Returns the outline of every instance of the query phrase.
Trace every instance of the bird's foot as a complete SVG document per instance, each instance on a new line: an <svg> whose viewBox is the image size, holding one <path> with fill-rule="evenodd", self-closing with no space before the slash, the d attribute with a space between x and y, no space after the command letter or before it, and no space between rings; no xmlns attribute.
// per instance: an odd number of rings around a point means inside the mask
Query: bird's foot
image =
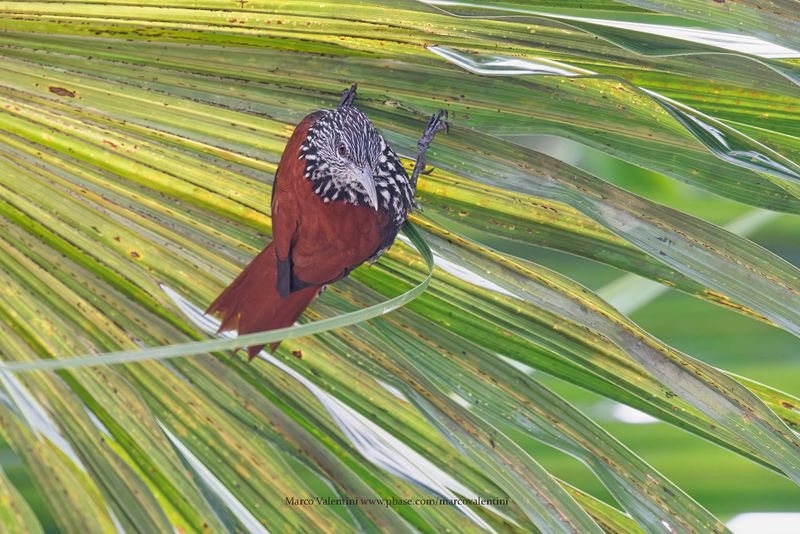
<svg viewBox="0 0 800 534"><path fill-rule="evenodd" d="M340 108L345 107L352 107L356 96L357 84L353 84L350 88L342 92L341 100L339 106Z"/></svg>
<svg viewBox="0 0 800 534"><path fill-rule="evenodd" d="M435 169L435 167L428 167L425 169L420 171L420 174L425 175L430 175Z"/></svg>
<svg viewBox="0 0 800 534"><path fill-rule="evenodd" d="M422 135L418 143L418 153L411 179L412 186L416 188L417 179L420 174L427 174L433 170L425 172L425 164L424 160L427 149L437 133L443 129L446 133L449 129L449 124L447 121L448 114L446 110L439 110L430 118Z"/></svg>

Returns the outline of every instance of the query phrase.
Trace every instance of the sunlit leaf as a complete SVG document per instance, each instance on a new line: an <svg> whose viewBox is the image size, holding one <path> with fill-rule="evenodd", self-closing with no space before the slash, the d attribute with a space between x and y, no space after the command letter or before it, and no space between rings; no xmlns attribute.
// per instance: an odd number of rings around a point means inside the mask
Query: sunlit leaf
<svg viewBox="0 0 800 534"><path fill-rule="evenodd" d="M764 14L749 2L458 2L376 1L327 3L208 0L68 2L0 2L0 444L9 448L0 472L0 521L12 531L365 532L708 532L725 531L724 523L548 384L551 375L662 420L800 482L799 401L794 395L709 365L662 342L583 285L515 254L516 247L548 247L643 277L800 335L798 268L741 236L613 185L616 169L593 174L528 148L531 135L549 134L715 194L792 217L799 212L798 73L789 3ZM216 337L217 323L201 311L270 238L270 183L292 126L313 109L332 106L350 83L359 83L358 103L403 156L411 156L429 113L447 108L452 128L433 143L417 194L420 206L399 242L376 264L332 285L293 327L275 332ZM538 455L538 443L579 460L610 492L609 502L555 476ZM280 339L284 347L249 363L233 348ZM318 498L349 505L292 505L291 498ZM407 505L410 498L450 505Z"/></svg>

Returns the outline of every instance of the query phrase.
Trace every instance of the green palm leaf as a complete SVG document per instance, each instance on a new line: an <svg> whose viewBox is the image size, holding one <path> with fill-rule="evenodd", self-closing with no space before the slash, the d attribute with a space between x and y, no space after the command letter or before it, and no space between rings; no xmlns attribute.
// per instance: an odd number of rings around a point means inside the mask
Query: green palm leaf
<svg viewBox="0 0 800 534"><path fill-rule="evenodd" d="M596 175L528 147L530 135L553 135L728 199L794 216L800 211L797 124L798 63L784 54L722 48L675 31L703 23L711 34L736 32L795 48L790 1L763 17L747 2L725 9L706 2L504 2L275 2L210 0L162 2L0 2L0 324L1 442L0 516L11 531L294 531L701 532L726 530L722 522L551 385L548 375L640 410L800 483L799 401L789 394L710 365L659 340L582 284L519 255L520 246L550 248L644 277L800 336L798 268L742 236L614 185L614 173ZM450 111L452 130L435 141L428 160L437 168L418 185L419 204L403 237L378 263L331 287L307 312L302 324L281 331L215 339L216 324L201 311L264 243L271 229L268 198L277 161L294 124L313 109L332 105L350 82L359 83L359 103L401 154L411 154L427 115L442 106ZM615 497L611 504L559 477L538 455L537 442L579 460ZM277 339L292 340L249 365L233 348ZM429 498L442 506L406 503Z"/></svg>

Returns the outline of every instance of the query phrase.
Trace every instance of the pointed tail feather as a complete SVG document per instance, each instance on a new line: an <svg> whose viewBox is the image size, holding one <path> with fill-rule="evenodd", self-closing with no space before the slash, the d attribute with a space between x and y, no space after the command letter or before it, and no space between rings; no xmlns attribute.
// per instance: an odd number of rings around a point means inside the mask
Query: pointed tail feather
<svg viewBox="0 0 800 534"><path fill-rule="evenodd" d="M291 326L319 293L320 286L310 286L291 293L285 298L281 298L276 288L277 282L277 264L274 248L272 243L254 258L240 274L217 298L206 311L208 315L218 313L221 320L219 331L236 330L239 335ZM248 355L251 360L265 345L248 347ZM280 342L270 343L270 349L274 352Z"/></svg>

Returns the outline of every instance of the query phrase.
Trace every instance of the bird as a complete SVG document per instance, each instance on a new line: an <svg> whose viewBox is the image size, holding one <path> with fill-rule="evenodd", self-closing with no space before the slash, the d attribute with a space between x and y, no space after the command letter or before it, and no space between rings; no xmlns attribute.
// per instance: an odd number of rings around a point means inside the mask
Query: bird
<svg viewBox="0 0 800 534"><path fill-rule="evenodd" d="M353 85L343 92L337 108L316 110L305 117L295 128L285 148L276 171L271 198L272 240L217 297L206 311L207 315L219 314L220 320L219 332L235 329L239 335L287 327L295 323L304 311L326 286L343 278L364 262L374 263L392 244L411 210L416 208L415 194L418 175L425 172L425 153L437 132L448 129L447 112L441 109L431 116L417 146L417 158L410 178L397 155L365 114L354 105L357 87ZM250 361L263 349L264 345L247 347ZM279 342L270 343L270 352L276 352Z"/></svg>

